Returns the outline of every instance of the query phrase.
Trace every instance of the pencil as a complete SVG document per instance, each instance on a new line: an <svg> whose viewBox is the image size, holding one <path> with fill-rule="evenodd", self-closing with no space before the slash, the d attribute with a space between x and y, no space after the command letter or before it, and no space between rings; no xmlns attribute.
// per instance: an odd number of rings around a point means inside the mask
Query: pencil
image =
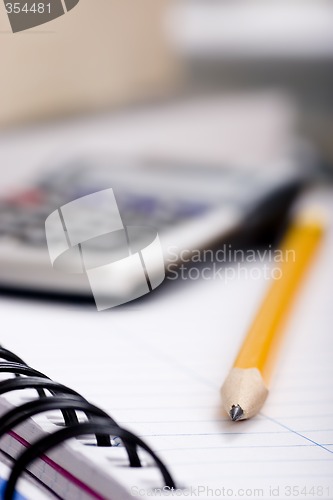
<svg viewBox="0 0 333 500"><path fill-rule="evenodd" d="M221 392L223 406L233 421L247 419L257 414L266 400L268 393L268 385L271 373L283 332L283 325L291 306L292 300L307 269L322 237L324 230L323 220L312 213L306 211L297 215L287 231L281 247L282 262L280 266L279 279L273 280L258 312L250 328L233 366L222 387Z"/></svg>

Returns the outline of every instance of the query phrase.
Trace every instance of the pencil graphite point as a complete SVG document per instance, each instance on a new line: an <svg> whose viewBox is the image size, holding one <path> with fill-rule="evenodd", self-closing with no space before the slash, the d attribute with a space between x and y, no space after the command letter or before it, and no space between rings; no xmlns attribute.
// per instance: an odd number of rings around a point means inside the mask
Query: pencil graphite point
<svg viewBox="0 0 333 500"><path fill-rule="evenodd" d="M224 409L234 422L250 418L258 413L268 394L268 392L261 375L258 369L254 368L245 369L233 368L226 379L221 389L222 400Z"/></svg>
<svg viewBox="0 0 333 500"><path fill-rule="evenodd" d="M232 421L236 421L241 419L244 413L242 408L238 405L233 405L229 413L230 417L231 417Z"/></svg>

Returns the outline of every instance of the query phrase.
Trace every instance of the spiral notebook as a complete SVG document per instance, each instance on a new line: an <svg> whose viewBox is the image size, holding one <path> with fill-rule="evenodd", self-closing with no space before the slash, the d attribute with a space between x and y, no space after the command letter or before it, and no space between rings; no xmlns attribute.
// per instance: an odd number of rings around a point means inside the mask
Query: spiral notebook
<svg viewBox="0 0 333 500"><path fill-rule="evenodd" d="M221 412L219 388L230 367L249 323L259 304L268 284L265 279L249 280L243 276L226 282L215 280L169 284L147 300L132 303L120 309L100 314L89 308L21 302L1 298L2 343L39 371L79 393L96 406L94 420L87 422L82 411L76 413L89 434L68 440L51 450L34 449L37 458L22 477L30 481L32 475L39 491L49 499L81 500L92 499L123 500L170 496L170 478L186 498L216 498L225 496L255 498L285 498L298 491L298 498L333 498L333 406L331 386L332 372L331 298L333 234L330 230L299 295L288 325L284 343L269 397L261 413L250 421L233 423ZM52 386L57 393L46 399L64 402L65 414L55 410L30 417L12 428L0 440L0 448L14 472L16 462L10 462L10 456L16 459L36 441L76 427L68 402L78 403L74 393ZM14 408L9 425L23 412L18 406L40 400L35 387L0 395L0 416L2 423L5 413ZM142 467L130 467L128 452L135 462L135 443L147 443L160 462L139 447L138 452ZM18 378L3 372L0 389L6 384L17 384ZM98 407L113 417L119 428L101 417ZM112 446L96 446L96 432L102 445L110 437ZM12 372L16 373L27 368L11 365ZM1 368L16 361L1 360ZM81 398L79 408L86 408ZM26 495L19 482L16 486Z"/></svg>

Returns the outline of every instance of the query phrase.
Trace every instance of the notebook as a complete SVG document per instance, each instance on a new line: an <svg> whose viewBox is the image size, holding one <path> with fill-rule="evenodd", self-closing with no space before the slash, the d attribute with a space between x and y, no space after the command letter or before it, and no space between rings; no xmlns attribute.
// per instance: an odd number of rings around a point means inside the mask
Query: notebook
<svg viewBox="0 0 333 500"><path fill-rule="evenodd" d="M186 280L167 283L147 299L142 299L117 309L98 313L88 306L40 303L1 298L2 344L22 357L29 365L82 394L91 402L109 413L121 427L133 432L152 448L167 467L175 482L177 490L165 489L161 473L149 456L140 451L143 468L129 467L125 448L121 446L97 447L93 435L68 441L34 462L31 472L49 488L48 498L124 500L165 496L183 496L187 498L333 498L333 432L331 302L333 227L332 223L299 294L286 328L286 333L268 398L260 414L252 420L232 423L221 409L219 389L230 367L251 319L255 313L269 282L261 271L274 264L267 259L242 265L232 279L227 279L227 266L212 280ZM18 446L33 441L37 434L63 429L63 417L58 411L35 417L18 426L0 441L0 449L14 456L21 451ZM24 390L0 398L2 417L6 407L17 406L36 396ZM13 431L19 437L13 450ZM118 444L117 436L112 434L113 444Z"/></svg>
<svg viewBox="0 0 333 500"><path fill-rule="evenodd" d="M21 481L20 488L15 494L15 500L28 500L29 498L33 498L36 500L46 500L47 496L37 487L27 480L26 479ZM0 498L3 498L5 486L6 486L8 477L10 472L10 467L4 464L5 463L0 463ZM26 494L21 494L23 490Z"/></svg>

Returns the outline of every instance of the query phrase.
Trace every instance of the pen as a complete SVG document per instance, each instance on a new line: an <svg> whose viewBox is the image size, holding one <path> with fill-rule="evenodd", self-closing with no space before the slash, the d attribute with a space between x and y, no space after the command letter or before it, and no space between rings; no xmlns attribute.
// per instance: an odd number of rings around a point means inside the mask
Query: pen
<svg viewBox="0 0 333 500"><path fill-rule="evenodd" d="M280 268L279 278L273 281L251 326L233 366L222 387L221 392L223 406L233 421L250 418L258 413L265 401L268 394L268 385L272 369L283 331L283 324L290 309L292 300L304 274L307 269L322 237L324 231L323 220L308 209L296 215L287 232L281 247L283 257L292 250L293 258L283 259Z"/></svg>

